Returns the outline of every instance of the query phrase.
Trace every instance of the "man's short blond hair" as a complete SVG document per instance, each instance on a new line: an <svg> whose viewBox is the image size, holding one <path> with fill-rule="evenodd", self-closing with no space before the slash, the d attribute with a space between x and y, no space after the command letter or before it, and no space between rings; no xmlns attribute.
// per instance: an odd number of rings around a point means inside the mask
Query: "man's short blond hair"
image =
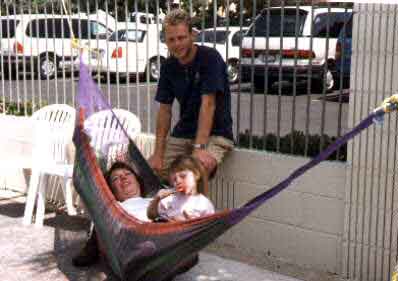
<svg viewBox="0 0 398 281"><path fill-rule="evenodd" d="M191 18L188 13L183 10L179 9L174 9L176 10L171 10L166 16L164 20L163 26L163 30L165 30L165 27L171 25L175 26L176 25L181 24L185 24L188 28L189 32L192 32L192 23Z"/></svg>

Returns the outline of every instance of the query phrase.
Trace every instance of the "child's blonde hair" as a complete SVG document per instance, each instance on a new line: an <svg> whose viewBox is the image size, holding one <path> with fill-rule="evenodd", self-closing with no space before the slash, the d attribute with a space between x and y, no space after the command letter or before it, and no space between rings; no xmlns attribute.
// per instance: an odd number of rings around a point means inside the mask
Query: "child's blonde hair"
<svg viewBox="0 0 398 281"><path fill-rule="evenodd" d="M171 174L185 170L189 170L193 172L197 177L198 178L196 182L197 186L197 189L198 193L203 193L201 194L207 195L208 191L208 178L204 168L200 162L200 161L195 158L191 156L185 155L181 155L176 158L171 164L169 169L169 173L171 176Z"/></svg>

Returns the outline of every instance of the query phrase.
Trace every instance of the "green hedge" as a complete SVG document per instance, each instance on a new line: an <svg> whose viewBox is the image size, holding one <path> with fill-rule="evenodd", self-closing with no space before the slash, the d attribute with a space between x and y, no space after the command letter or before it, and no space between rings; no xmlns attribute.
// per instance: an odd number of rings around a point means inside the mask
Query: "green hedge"
<svg viewBox="0 0 398 281"><path fill-rule="evenodd" d="M279 150L277 151L277 136L273 134L268 134L265 136L252 136L251 139L252 143L250 147L250 135L248 131L239 135L239 147L252 149L269 151L282 153L284 154L297 155L309 157L314 157L320 153L321 141L322 138L322 149L324 149L336 140L336 137L330 137L327 135L317 135L309 135L306 137L304 133L300 131L295 131L280 138L279 146ZM341 146L339 150L335 152L326 159L331 160L346 161L347 157L347 144ZM306 144L307 142L307 151L305 151Z"/></svg>
<svg viewBox="0 0 398 281"><path fill-rule="evenodd" d="M23 116L31 116L34 109L35 111L40 108L46 105L47 105L47 103L37 104L34 105L34 108L31 102L22 103L12 102L6 102L4 103L1 99L0 102L0 113L5 113L10 115Z"/></svg>

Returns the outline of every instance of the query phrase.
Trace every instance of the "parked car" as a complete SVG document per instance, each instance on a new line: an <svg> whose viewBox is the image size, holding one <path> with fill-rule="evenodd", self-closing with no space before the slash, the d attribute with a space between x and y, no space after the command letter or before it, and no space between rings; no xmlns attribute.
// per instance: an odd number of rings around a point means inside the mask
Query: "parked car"
<svg viewBox="0 0 398 281"><path fill-rule="evenodd" d="M268 88L276 81L279 81L279 73L282 72L282 80L292 82L295 76L297 82L306 82L310 76L312 83L313 92L329 91L334 88L335 82L333 74L335 66L335 49L338 36L343 25L352 14L351 9L335 8L326 8L306 6L294 7L277 7L262 10L250 27L242 42L242 76L249 78L253 67L254 71L254 88L264 88L265 73L268 73Z"/></svg>
<svg viewBox="0 0 398 281"><path fill-rule="evenodd" d="M335 62L336 60L336 72L335 77L338 82L342 83L343 88L349 88L350 78L351 65L352 45L352 16L348 22L347 22L346 26L341 29L336 45Z"/></svg>
<svg viewBox="0 0 398 281"><path fill-rule="evenodd" d="M136 22L146 24L156 24L157 22L156 16L152 13L136 12L132 12L130 15L130 21L132 22ZM160 25L161 23L162 25L165 14L159 14L159 18L158 20Z"/></svg>
<svg viewBox="0 0 398 281"><path fill-rule="evenodd" d="M128 76L137 76L137 74L149 73L150 80L158 80L160 73L160 67L168 54L166 45L160 42L159 38L158 29L155 25L138 24L137 27L115 31L107 40L98 40L98 42L89 42L94 44L94 47L89 48L88 43L81 56L84 62L90 66L93 71L103 74L109 73L113 80L117 77L124 78ZM157 47L159 43L159 52Z"/></svg>
<svg viewBox="0 0 398 281"><path fill-rule="evenodd" d="M239 27L229 26L231 27L217 27L216 29L212 28L206 29L200 32L199 33L196 38L196 42L212 47L215 47L221 55L227 64L228 68L228 74L230 83L236 83L239 79L239 61L240 45L244 34L247 30L247 28L242 29Z"/></svg>
<svg viewBox="0 0 398 281"><path fill-rule="evenodd" d="M14 73L16 69L37 72L42 79L53 79L60 69L70 70L74 60L79 54L79 49L73 47L72 40L73 38L72 33L83 44L91 39L102 38L106 38L114 31L109 27L112 26L111 21L100 16L95 16L83 14L72 15L68 17L61 15L33 14L31 15L26 14L22 15L10 15L0 17L0 21L7 31L2 30L2 34L8 37L2 37L0 42L1 60L3 64L3 70L6 78L9 72Z"/></svg>

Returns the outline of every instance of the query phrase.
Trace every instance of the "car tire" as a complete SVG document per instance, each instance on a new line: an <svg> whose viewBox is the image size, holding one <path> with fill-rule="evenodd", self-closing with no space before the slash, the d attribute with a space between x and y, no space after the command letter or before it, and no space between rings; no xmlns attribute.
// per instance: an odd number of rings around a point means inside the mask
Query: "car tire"
<svg viewBox="0 0 398 281"><path fill-rule="evenodd" d="M264 77L254 77L254 79L253 83L255 92L262 92L264 91L265 81ZM274 79L269 77L268 80L267 91L270 92L272 88L272 85L277 81Z"/></svg>
<svg viewBox="0 0 398 281"><path fill-rule="evenodd" d="M2 78L5 80L12 80L16 79L16 69L10 65L9 64L5 64L3 65L3 69Z"/></svg>
<svg viewBox="0 0 398 281"><path fill-rule="evenodd" d="M239 66L238 61L234 59L235 60L229 60L227 64L227 70L229 83L233 84L238 82L239 78Z"/></svg>
<svg viewBox="0 0 398 281"><path fill-rule="evenodd" d="M49 79L53 79L57 73L58 69L58 61L54 55L52 54L42 54L39 59L39 73L40 79L44 80Z"/></svg>
<svg viewBox="0 0 398 281"><path fill-rule="evenodd" d="M158 65L158 62L157 57L152 57L154 58L151 58L147 67L146 72L145 72L147 76L145 77L148 77L148 71L149 73L149 77L151 81L156 81L159 79L160 75L160 68L163 63L164 63L165 59L164 57L160 57L160 65Z"/></svg>
<svg viewBox="0 0 398 281"><path fill-rule="evenodd" d="M328 69L326 75L326 81L324 81L321 79L313 79L312 82L311 86L313 94L314 93L323 93L324 91L327 93L331 92L335 89L336 85L336 78L333 74L332 70L330 69Z"/></svg>

